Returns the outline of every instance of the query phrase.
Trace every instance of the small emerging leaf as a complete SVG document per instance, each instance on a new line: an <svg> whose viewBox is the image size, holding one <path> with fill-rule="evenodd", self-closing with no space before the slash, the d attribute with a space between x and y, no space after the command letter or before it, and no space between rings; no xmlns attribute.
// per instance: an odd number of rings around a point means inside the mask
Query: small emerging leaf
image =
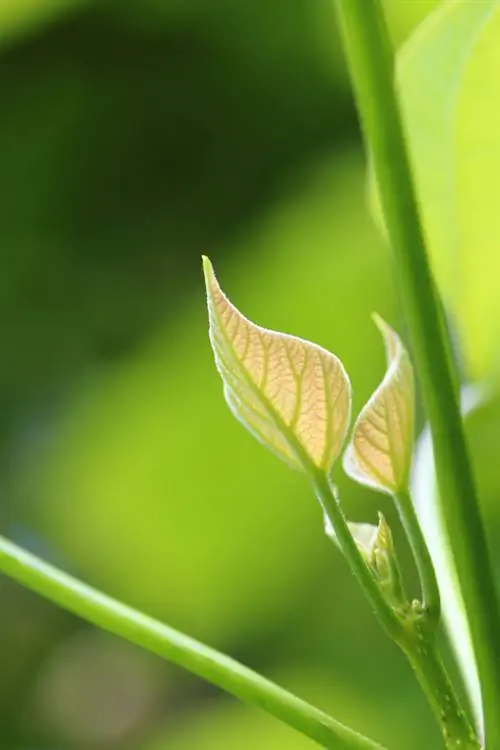
<svg viewBox="0 0 500 750"><path fill-rule="evenodd" d="M393 551L392 542L392 535L389 527L383 515L379 512L379 522L378 527L370 523L348 522L347 524L359 550L369 565L375 564L375 554L377 550ZM324 527L326 535L339 546L338 538L330 519L326 512L324 514Z"/></svg>
<svg viewBox="0 0 500 750"><path fill-rule="evenodd" d="M378 533L378 527L369 523L364 523L348 522L349 529L360 551L367 562L371 560L373 554L374 546L376 545ZM339 547L338 538L334 528L326 512L324 515L324 524L325 532L330 539Z"/></svg>
<svg viewBox="0 0 500 750"><path fill-rule="evenodd" d="M217 367L223 381L225 398L234 415L264 444L293 467L305 470L318 468L328 472L341 451L349 425L351 397L349 380L340 360L321 347L296 337L267 330L249 321L229 301L220 288L209 259L203 258L209 316L210 336Z"/></svg>
<svg viewBox="0 0 500 750"><path fill-rule="evenodd" d="M344 456L344 468L347 474L358 482L391 494L407 488L413 445L414 401L414 381L412 365L408 354L397 334L378 316L373 317L385 341L388 365L387 373L383 381L362 410L355 424L351 441Z"/></svg>
<svg viewBox="0 0 500 750"><path fill-rule="evenodd" d="M390 528L382 513L379 513L379 526L367 523L348 523L349 529L359 550L372 574L379 586L384 596L390 604L399 607L404 607L407 602L403 587L402 578L393 542L392 533ZM325 533L340 547L337 535L327 514L324 513Z"/></svg>

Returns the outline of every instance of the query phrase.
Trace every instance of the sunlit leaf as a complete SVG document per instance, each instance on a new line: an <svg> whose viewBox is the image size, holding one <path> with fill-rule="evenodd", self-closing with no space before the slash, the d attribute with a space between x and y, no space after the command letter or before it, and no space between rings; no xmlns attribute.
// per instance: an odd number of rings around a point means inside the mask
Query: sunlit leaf
<svg viewBox="0 0 500 750"><path fill-rule="evenodd" d="M268 330L252 323L237 310L223 293L217 281L209 260L204 258L203 262L205 275L210 325L210 337L218 369L223 381L226 400L235 416L263 443L293 467L298 469L319 468L328 472L341 451L349 425L351 397L349 380L339 359L321 347L296 337Z"/></svg>
<svg viewBox="0 0 500 750"><path fill-rule="evenodd" d="M382 491L393 493L406 487L410 468L413 442L414 402L414 382L412 365L408 354L397 334L378 316L373 317L385 341L388 366L386 375L378 388L362 410L355 424L351 441L344 456L344 468L348 475L357 481Z"/></svg>

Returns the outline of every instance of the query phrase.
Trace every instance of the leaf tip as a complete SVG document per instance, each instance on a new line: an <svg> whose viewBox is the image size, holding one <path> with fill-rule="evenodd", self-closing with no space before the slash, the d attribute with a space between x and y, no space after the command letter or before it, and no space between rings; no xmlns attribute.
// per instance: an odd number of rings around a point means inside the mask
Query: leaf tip
<svg viewBox="0 0 500 750"><path fill-rule="evenodd" d="M374 310L371 314L372 320L378 329L380 333L384 336L389 328L387 322L383 319L381 315Z"/></svg>
<svg viewBox="0 0 500 750"><path fill-rule="evenodd" d="M398 352L398 350L402 350L403 346L399 337L391 326L377 313L373 312L371 315L372 319L380 333L384 341L386 349L387 359L389 363L394 359Z"/></svg>
<svg viewBox="0 0 500 750"><path fill-rule="evenodd" d="M372 318L384 340L387 359L387 372L381 383L360 413L355 425L352 437L343 458L344 471L354 480L378 490L392 494L406 487L410 465L413 441L413 413L414 389L412 365L405 347L396 332L376 313L372 313Z"/></svg>
<svg viewBox="0 0 500 750"><path fill-rule="evenodd" d="M248 320L228 299L218 284L211 262L206 256L201 256L206 285L209 320L209 333L216 364L224 384L225 398L234 415L263 443L295 468L312 471L323 470L328 473L342 449L350 420L350 383L342 364L338 358L323 348L297 337L262 328Z"/></svg>
<svg viewBox="0 0 500 750"><path fill-rule="evenodd" d="M215 275L212 263L208 257L204 255L201 256L202 262L202 267L204 275L207 288L209 287L211 283L215 280Z"/></svg>

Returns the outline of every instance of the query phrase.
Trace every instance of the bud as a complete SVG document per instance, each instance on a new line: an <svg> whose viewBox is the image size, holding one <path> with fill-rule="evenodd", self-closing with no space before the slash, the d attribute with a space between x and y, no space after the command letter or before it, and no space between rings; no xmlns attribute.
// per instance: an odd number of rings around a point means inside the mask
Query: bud
<svg viewBox="0 0 500 750"><path fill-rule="evenodd" d="M392 533L388 524L383 515L379 512L379 522L378 526L366 523L355 523L349 522L348 526L357 546L373 576L380 587L386 601L395 608L405 608L408 604L402 582L402 578L393 542ZM339 546L338 538L329 518L325 512L324 521L326 534Z"/></svg>

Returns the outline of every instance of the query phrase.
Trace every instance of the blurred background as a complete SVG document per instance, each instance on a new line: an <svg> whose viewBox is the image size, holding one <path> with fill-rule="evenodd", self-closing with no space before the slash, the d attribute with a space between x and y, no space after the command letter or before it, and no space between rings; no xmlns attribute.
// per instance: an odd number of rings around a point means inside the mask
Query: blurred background
<svg viewBox="0 0 500 750"><path fill-rule="evenodd" d="M393 749L440 746L433 720L403 657L381 632L339 553L323 535L321 514L305 481L256 443L228 413L209 347L200 254L211 256L221 284L238 307L254 321L311 339L339 354L352 378L357 411L384 373L384 350L368 315L375 309L403 331L389 260L365 207L365 169L357 123L329 0L0 0L0 303L1 307L0 428L0 513L4 534L115 596L231 654ZM313 750L314 744L255 709L240 704L163 661L88 626L2 577L0 581L0 747L4 750ZM476 414L468 425L491 535L500 540L500 519L494 501L500 478L496 453L500 407L494 403ZM411 589L417 593L413 568L389 502L338 475L345 513L353 520L374 521L380 508L392 522ZM386 0L391 32L398 45L436 3Z"/></svg>

